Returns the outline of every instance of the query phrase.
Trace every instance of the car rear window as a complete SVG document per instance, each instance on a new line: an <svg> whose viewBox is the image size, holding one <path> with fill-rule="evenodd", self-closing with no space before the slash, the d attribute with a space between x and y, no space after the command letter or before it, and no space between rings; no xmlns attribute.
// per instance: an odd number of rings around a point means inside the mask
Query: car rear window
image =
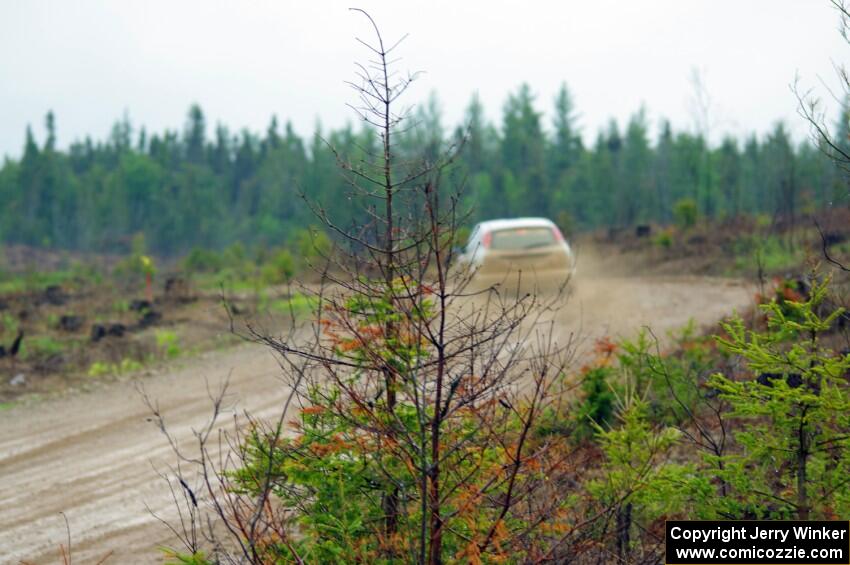
<svg viewBox="0 0 850 565"><path fill-rule="evenodd" d="M534 227L530 228L518 228L498 230L493 232L492 237L491 249L498 250L518 250L553 245L557 242L553 229L546 227Z"/></svg>

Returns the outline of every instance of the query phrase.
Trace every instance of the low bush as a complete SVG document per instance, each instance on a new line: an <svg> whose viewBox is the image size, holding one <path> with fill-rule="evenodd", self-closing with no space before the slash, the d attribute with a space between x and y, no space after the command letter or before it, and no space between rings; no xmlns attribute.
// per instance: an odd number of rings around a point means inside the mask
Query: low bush
<svg viewBox="0 0 850 565"><path fill-rule="evenodd" d="M652 239L653 243L657 246L665 249L669 249L673 244L674 238L674 234L673 230L669 229L665 229L658 232Z"/></svg>
<svg viewBox="0 0 850 565"><path fill-rule="evenodd" d="M167 330L157 330L155 334L157 349L162 357L169 359L177 357L182 354L178 336L175 332Z"/></svg>
<svg viewBox="0 0 850 565"><path fill-rule="evenodd" d="M684 198L675 202L673 206L673 215L677 225L682 229L689 229L696 225L698 214L697 202L691 198Z"/></svg>
<svg viewBox="0 0 850 565"><path fill-rule="evenodd" d="M21 345L20 358L24 360L35 360L46 359L53 356L61 354L67 351L71 344L69 342L57 339L50 336L33 336L23 340Z"/></svg>
<svg viewBox="0 0 850 565"><path fill-rule="evenodd" d="M279 314L291 315L297 317L303 316L315 311L318 304L318 299L314 296L310 296L299 293L295 293L291 297L272 301L269 305L269 310Z"/></svg>
<svg viewBox="0 0 850 565"><path fill-rule="evenodd" d="M139 361L129 358L124 358L118 363L111 363L100 361L94 362L89 368L87 374L91 377L98 377L108 375L119 375L136 372L144 368L144 365Z"/></svg>
<svg viewBox="0 0 850 565"><path fill-rule="evenodd" d="M270 285L274 285L283 284L289 281L294 274L296 269L296 262L291 253L285 249L278 249L272 253L266 263L261 266L261 278L263 283Z"/></svg>
<svg viewBox="0 0 850 565"><path fill-rule="evenodd" d="M224 267L224 260L221 254L211 250L196 247L183 259L182 263L183 269L190 273L209 273L218 271Z"/></svg>

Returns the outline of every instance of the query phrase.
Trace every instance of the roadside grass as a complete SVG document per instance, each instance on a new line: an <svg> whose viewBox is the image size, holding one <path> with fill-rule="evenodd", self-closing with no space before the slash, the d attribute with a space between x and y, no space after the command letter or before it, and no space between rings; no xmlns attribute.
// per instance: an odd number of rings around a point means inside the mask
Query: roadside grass
<svg viewBox="0 0 850 565"><path fill-rule="evenodd" d="M22 360L45 359L57 355L63 354L78 344L79 340L61 340L48 335L37 335L23 341L21 347L20 356Z"/></svg>
<svg viewBox="0 0 850 565"><path fill-rule="evenodd" d="M143 369L145 365L141 362L130 358L124 358L118 363L111 363L99 361L93 363L87 372L88 376L95 378L108 375L114 376L136 372Z"/></svg>
<svg viewBox="0 0 850 565"><path fill-rule="evenodd" d="M196 353L196 350L186 350L181 347L179 336L177 331L165 329L154 332L155 348L155 353L146 354L142 359L126 357L119 362L95 361L88 367L87 376L95 378L106 376L118 376L140 371L149 366L161 361L169 361L188 353Z"/></svg>
<svg viewBox="0 0 850 565"><path fill-rule="evenodd" d="M17 332L20 325L18 319L9 312L3 312L0 316L0 336L7 336L5 335L14 336Z"/></svg>
<svg viewBox="0 0 850 565"><path fill-rule="evenodd" d="M38 291L42 291L51 286L66 286L76 288L82 286L100 284L103 280L102 274L95 268L79 263L75 263L65 269L50 271L41 271L31 270L24 272L11 272L0 269L0 295Z"/></svg>
<svg viewBox="0 0 850 565"><path fill-rule="evenodd" d="M257 276L246 276L242 270L231 268L224 268L215 272L193 273L192 278L193 284L199 289L205 291L216 291L223 288L230 292L249 293L258 291L263 285L260 284Z"/></svg>
<svg viewBox="0 0 850 565"><path fill-rule="evenodd" d="M157 330L155 334L156 344L159 354L166 359L172 359L179 356L184 352L181 348L178 335L175 331L167 330Z"/></svg>
<svg viewBox="0 0 850 565"><path fill-rule="evenodd" d="M734 257L734 269L741 272L752 268L753 264L761 264L763 269L769 273L792 269L804 263L807 252L805 246L798 244L790 244L778 236L773 235L762 238L753 235L740 238L733 247Z"/></svg>
<svg viewBox="0 0 850 565"><path fill-rule="evenodd" d="M291 297L273 300L268 304L268 308L271 312L279 314L293 315L296 317L302 317L315 311L318 304L318 298L315 296L310 296L299 293L294 293Z"/></svg>

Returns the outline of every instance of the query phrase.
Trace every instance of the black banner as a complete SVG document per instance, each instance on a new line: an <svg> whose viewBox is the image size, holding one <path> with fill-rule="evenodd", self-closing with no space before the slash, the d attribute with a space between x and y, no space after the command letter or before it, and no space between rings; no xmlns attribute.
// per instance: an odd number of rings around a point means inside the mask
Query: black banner
<svg viewBox="0 0 850 565"><path fill-rule="evenodd" d="M717 564L740 565L850 565L850 522L844 521L666 521L666 564L671 565L708 565Z"/></svg>

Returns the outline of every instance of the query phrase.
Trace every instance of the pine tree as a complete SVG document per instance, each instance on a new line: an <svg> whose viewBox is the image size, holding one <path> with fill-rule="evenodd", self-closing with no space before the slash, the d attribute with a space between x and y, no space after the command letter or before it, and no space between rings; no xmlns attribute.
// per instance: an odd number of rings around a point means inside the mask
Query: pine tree
<svg viewBox="0 0 850 565"><path fill-rule="evenodd" d="M850 367L850 355L837 354L822 343L821 337L843 313L842 308L823 314L828 285L826 281L813 283L809 300L773 302L762 307L768 318L768 331L764 333L747 330L739 318L723 327L729 339L719 339L720 346L729 353L740 356L757 378L737 381L721 374L713 375L710 383L732 405L733 415L747 420L747 427L738 430L734 436L744 450L741 455L729 455L723 480L738 488L737 496L743 511L773 518L822 519L846 514L850 506L846 493L847 476L850 471L850 401L845 376Z"/></svg>
<svg viewBox="0 0 850 565"><path fill-rule="evenodd" d="M553 130L554 134L550 148L548 162L550 173L550 183L557 183L562 174L579 161L583 147L580 132L576 124L576 117L571 95L566 84L562 83L554 101Z"/></svg>
<svg viewBox="0 0 850 565"><path fill-rule="evenodd" d="M545 165L545 141L541 124L541 115L534 107L534 99L529 84L522 84L516 93L509 97L504 108L501 155L503 166L510 175L502 182L506 198L512 205L513 214L544 215L548 207L548 200Z"/></svg>
<svg viewBox="0 0 850 565"><path fill-rule="evenodd" d="M619 199L623 204L620 220L624 225L631 225L649 220L657 208L657 203L651 182L651 171L652 157L648 139L645 112L641 110L630 118L627 128L622 159L622 166L621 175L623 180L622 187L623 192Z"/></svg>
<svg viewBox="0 0 850 565"><path fill-rule="evenodd" d="M725 137L716 157L717 177L722 201L721 205L726 214L733 217L738 216L741 211L741 168L737 143L733 138Z"/></svg>
<svg viewBox="0 0 850 565"><path fill-rule="evenodd" d="M206 131L206 122L202 111L199 105L193 104L190 108L188 113L187 120L184 132L184 140L187 158L190 163L197 164L204 162Z"/></svg>

